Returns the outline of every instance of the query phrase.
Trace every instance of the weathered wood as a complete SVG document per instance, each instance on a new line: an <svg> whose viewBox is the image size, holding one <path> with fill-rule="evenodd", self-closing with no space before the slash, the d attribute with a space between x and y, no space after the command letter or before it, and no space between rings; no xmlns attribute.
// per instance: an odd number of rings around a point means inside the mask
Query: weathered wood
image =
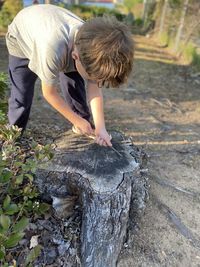
<svg viewBox="0 0 200 267"><path fill-rule="evenodd" d="M59 217L66 217L72 214L75 199L78 199L82 206L81 248L81 259L83 267L116 267L118 257L125 238L129 221L129 214L135 215L135 208L141 211L144 207L144 201L146 192L145 185L138 177L140 165L137 161L135 155L137 151L129 140L119 133L113 133L113 147L120 152L121 156L109 147L100 147L91 140L86 137L74 135L69 131L61 139L56 141L57 151L53 161L46 166L43 166L38 172L36 182L41 192L53 199L53 205Z"/></svg>

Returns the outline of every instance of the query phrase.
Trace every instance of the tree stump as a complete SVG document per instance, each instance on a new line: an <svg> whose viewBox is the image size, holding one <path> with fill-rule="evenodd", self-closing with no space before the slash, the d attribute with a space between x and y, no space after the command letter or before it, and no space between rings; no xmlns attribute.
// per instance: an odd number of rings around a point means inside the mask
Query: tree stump
<svg viewBox="0 0 200 267"><path fill-rule="evenodd" d="M145 200L147 193L146 180L141 178L140 173L141 167L140 156L138 156L139 150L132 144L131 140L124 137L121 133L115 132L111 133L113 146L119 153L108 147L101 147L85 136L75 135L69 130L61 139L56 141L57 150L53 159L47 166L41 166L36 178L36 183L41 193L53 199L53 206L59 217L65 218L72 214L74 205L76 198L82 204L81 247L81 266L86 267L116 267L119 254L126 237L127 229L128 225L131 225L129 218L133 221L136 214L141 213L145 205Z"/></svg>

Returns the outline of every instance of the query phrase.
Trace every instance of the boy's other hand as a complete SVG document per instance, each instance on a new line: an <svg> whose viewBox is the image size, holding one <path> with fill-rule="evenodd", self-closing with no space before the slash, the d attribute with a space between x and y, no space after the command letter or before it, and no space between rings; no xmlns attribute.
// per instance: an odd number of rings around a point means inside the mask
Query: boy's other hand
<svg viewBox="0 0 200 267"><path fill-rule="evenodd" d="M101 146L112 146L111 139L112 139L111 135L109 135L107 131L105 130L107 129L103 129L97 130L96 128L95 133L96 138L95 139L96 143L100 145Z"/></svg>

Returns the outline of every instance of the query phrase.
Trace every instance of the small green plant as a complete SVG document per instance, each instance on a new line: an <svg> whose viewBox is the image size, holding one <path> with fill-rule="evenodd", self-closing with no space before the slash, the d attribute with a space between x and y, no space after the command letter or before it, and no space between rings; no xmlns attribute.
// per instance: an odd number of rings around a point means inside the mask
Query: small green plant
<svg viewBox="0 0 200 267"><path fill-rule="evenodd" d="M192 63L194 66L195 67L199 70L200 70L200 55L198 52L197 54L197 49L194 49L192 53Z"/></svg>
<svg viewBox="0 0 200 267"><path fill-rule="evenodd" d="M6 76L0 73L0 90L1 94L0 103L0 181L0 266L4 267L9 266L8 261L10 262L10 254L9 256L9 261L7 257L11 249L16 246L25 234L25 230L30 220L42 215L48 211L49 205L40 200L38 191L34 183L34 175L39 164L46 162L53 157L52 146L48 144L46 145L41 145L32 140L28 140L23 144L19 143L19 139L21 135L21 130L16 126L11 126L6 124L6 117L4 112L2 109L2 101L5 101L7 87ZM38 247L33 248L27 258L25 266L31 266L30 264L37 256L41 248L38 244ZM11 259L16 263L15 258Z"/></svg>
<svg viewBox="0 0 200 267"><path fill-rule="evenodd" d="M200 54L195 46L192 42L189 42L188 44L184 46L182 43L181 46L182 44L181 49L181 53L179 54L183 55L184 59L188 62L192 64L199 72L200 68Z"/></svg>
<svg viewBox="0 0 200 267"><path fill-rule="evenodd" d="M7 123L6 122L6 116L4 112L3 113L1 109L0 111L0 125Z"/></svg>
<svg viewBox="0 0 200 267"><path fill-rule="evenodd" d="M23 238L25 229L28 224L30 218L44 214L48 211L49 205L40 201L38 191L33 182L34 178L34 173L36 172L38 164L46 161L52 158L51 146L49 145L42 146L32 141L32 143L25 147L20 146L17 141L22 131L16 126L11 126L5 125L1 127L0 136L2 142L0 160L0 259L3 263L6 258L6 251L17 245L19 241Z"/></svg>
<svg viewBox="0 0 200 267"><path fill-rule="evenodd" d="M140 27L143 25L143 20L140 18L138 18L134 20L134 25Z"/></svg>

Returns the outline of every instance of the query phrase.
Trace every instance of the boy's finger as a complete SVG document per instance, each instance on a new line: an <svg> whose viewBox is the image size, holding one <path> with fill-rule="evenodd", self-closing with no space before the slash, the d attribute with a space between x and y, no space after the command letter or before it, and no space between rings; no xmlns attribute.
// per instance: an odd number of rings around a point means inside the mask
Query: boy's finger
<svg viewBox="0 0 200 267"><path fill-rule="evenodd" d="M99 145L102 146L103 146L104 140L100 138L99 141Z"/></svg>
<svg viewBox="0 0 200 267"><path fill-rule="evenodd" d="M94 131L91 126L90 124L87 129L87 133L85 133L89 136L93 136L94 135Z"/></svg>
<svg viewBox="0 0 200 267"><path fill-rule="evenodd" d="M103 146L107 147L108 146L105 140L103 143Z"/></svg>
<svg viewBox="0 0 200 267"><path fill-rule="evenodd" d="M99 136L96 136L95 141L98 145L99 143Z"/></svg>
<svg viewBox="0 0 200 267"><path fill-rule="evenodd" d="M98 145L103 146L104 142L105 142L104 139L100 138L102 137L97 137L96 142Z"/></svg>
<svg viewBox="0 0 200 267"><path fill-rule="evenodd" d="M110 140L106 140L107 147L108 146L110 146L111 148L112 144Z"/></svg>

